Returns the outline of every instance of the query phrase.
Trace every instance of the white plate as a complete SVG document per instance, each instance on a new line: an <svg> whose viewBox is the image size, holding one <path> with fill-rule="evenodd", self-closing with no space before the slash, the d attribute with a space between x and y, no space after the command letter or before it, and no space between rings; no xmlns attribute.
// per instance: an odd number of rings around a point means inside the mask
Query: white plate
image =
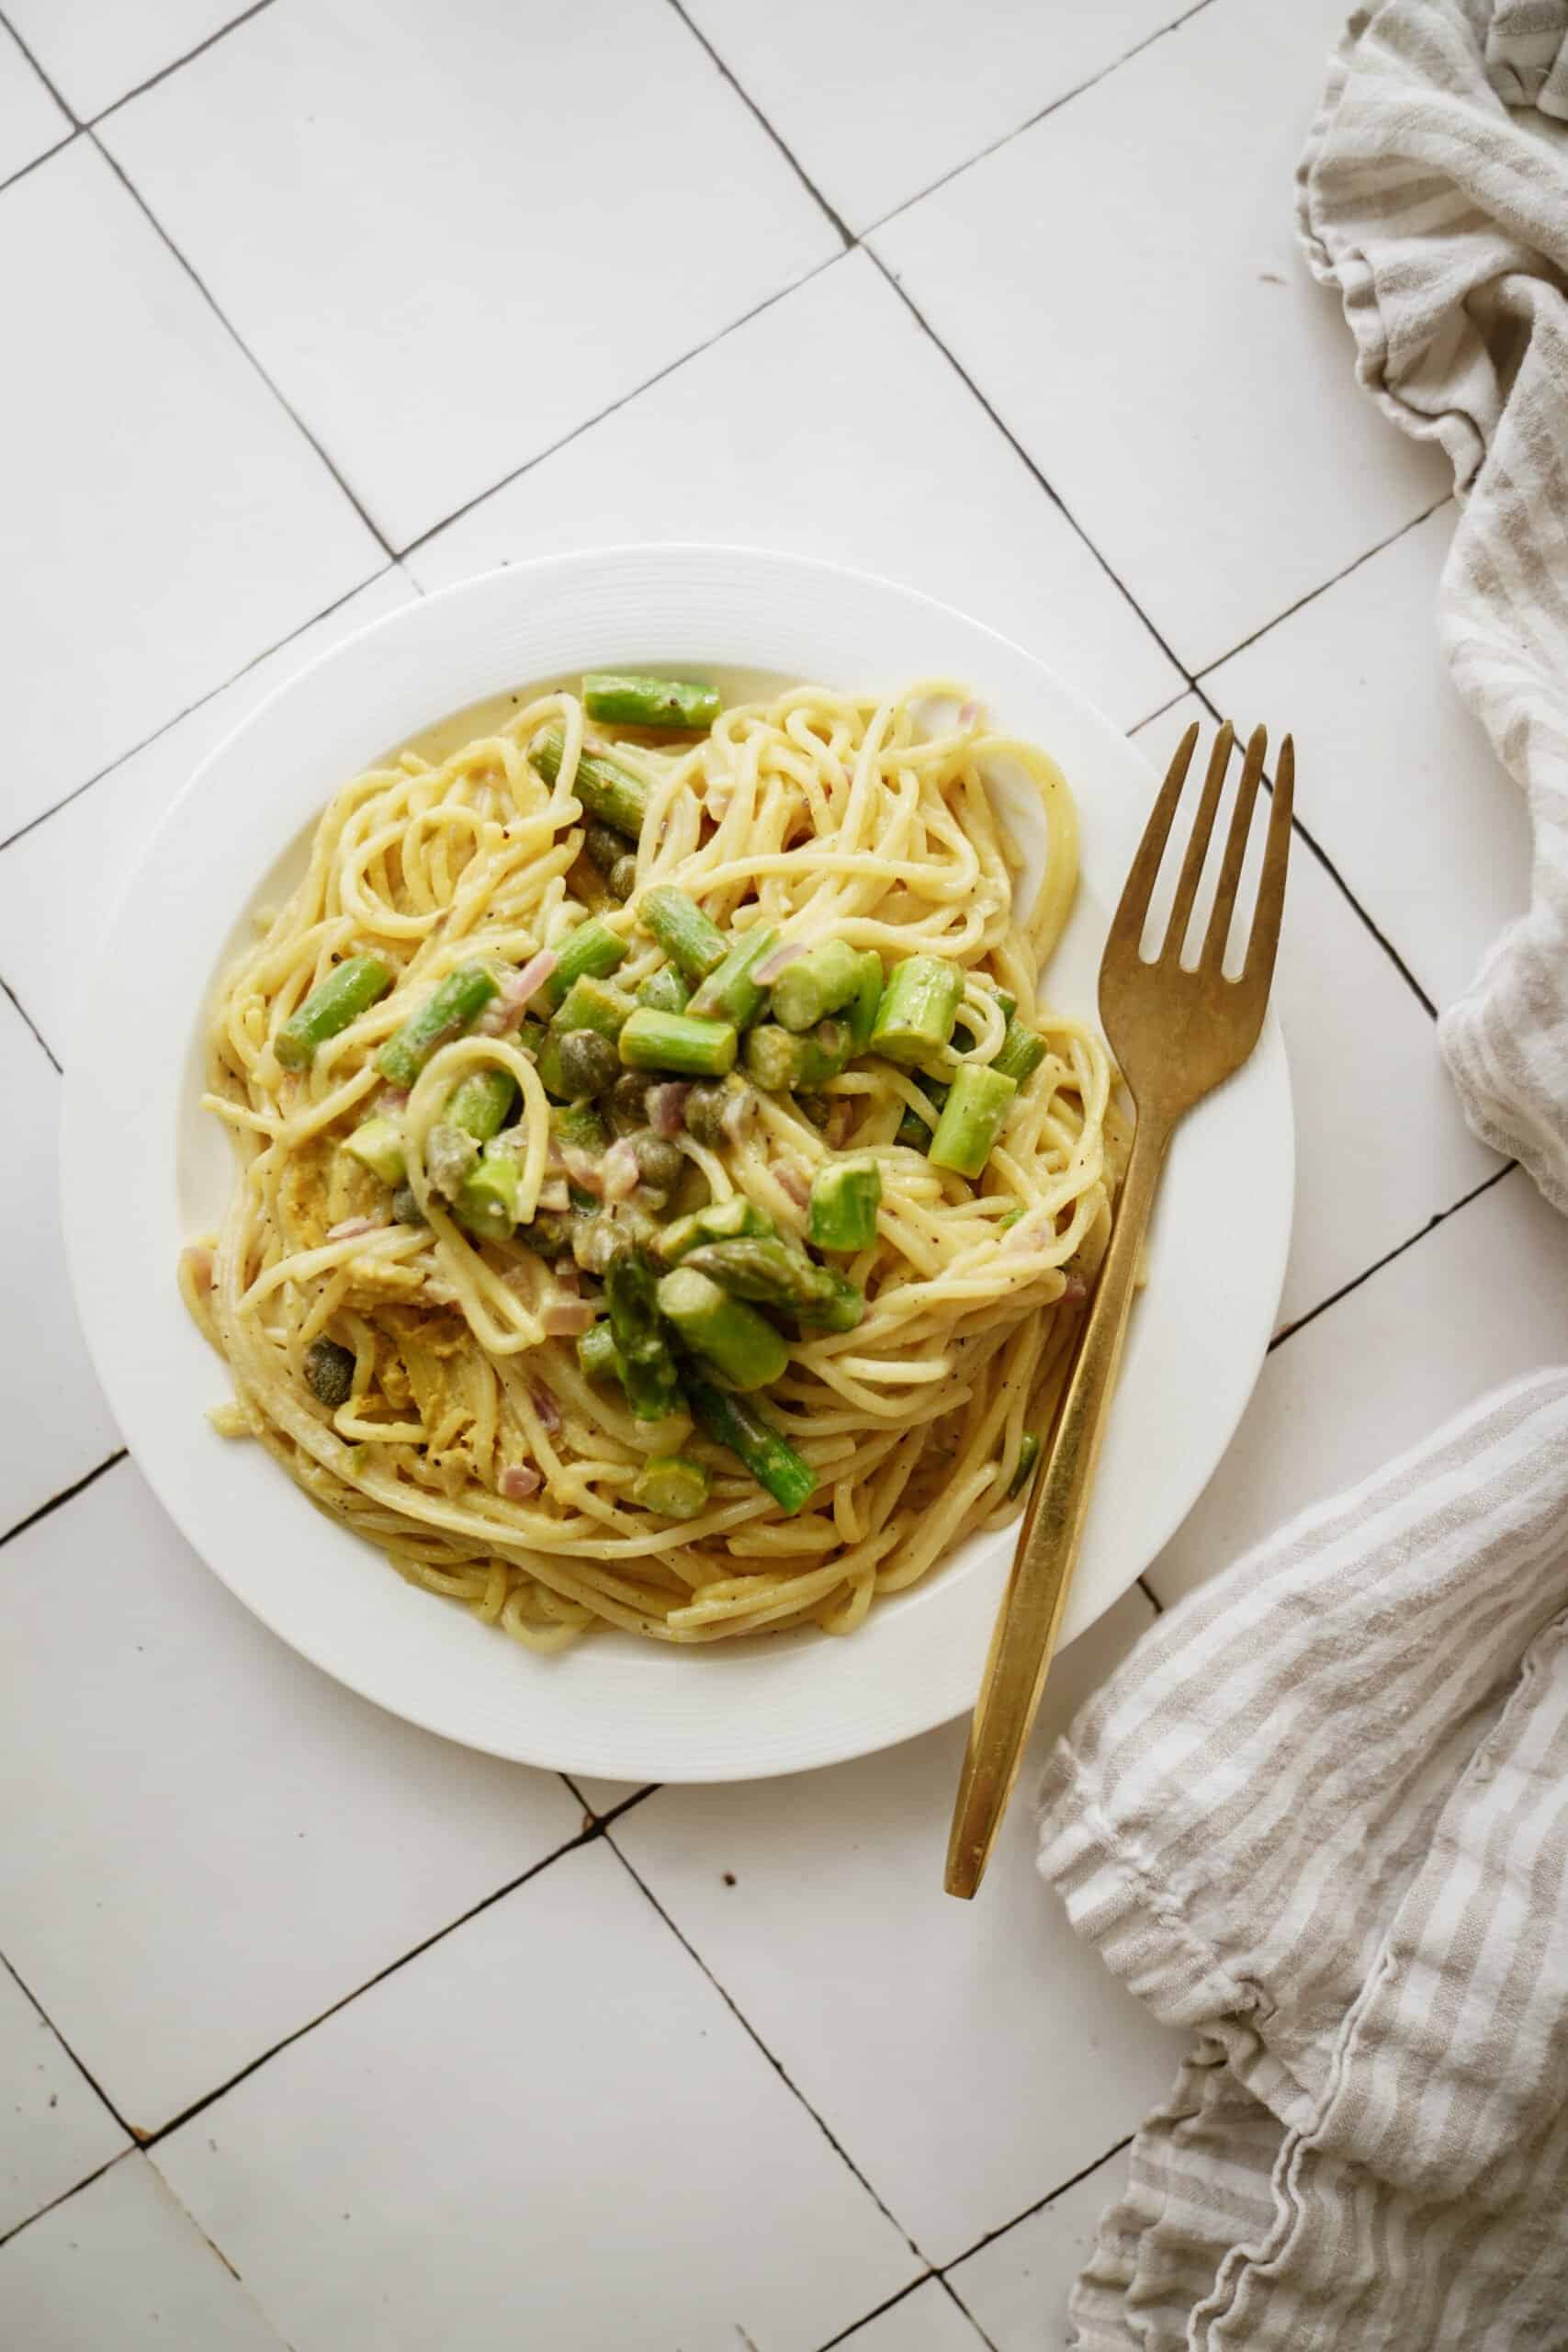
<svg viewBox="0 0 1568 2352"><path fill-rule="evenodd" d="M1144 757L1033 656L936 602L871 577L758 550L675 547L595 551L517 566L459 585L378 622L283 687L212 753L152 839L107 930L92 1025L74 1043L63 1099L62 1185L70 1263L87 1342L131 1451L178 1527L235 1594L279 1635L329 1673L391 1711L457 1741L529 1763L632 1781L748 1778L822 1765L902 1740L966 1710L974 1696L1013 1534L975 1537L912 1591L878 1603L860 1633L677 1649L610 1634L544 1659L397 1577L381 1555L318 1513L259 1447L219 1439L203 1415L228 1392L223 1372L188 1321L175 1290L175 1257L191 1232L216 1223L233 1172L227 1138L199 1108L202 1017L248 908L275 891L329 795L374 755L495 691L590 667L763 670L857 688L893 687L926 675L966 678L1003 726L1045 745L1067 773L1081 811L1084 879L1076 912L1044 984L1049 1000L1092 1019L1102 937L1152 795ZM1249 1065L1181 1127L1170 1157L1152 1235L1150 1284L1137 1305L1065 1634L1082 1632L1162 1547L1216 1466L1254 1384L1277 1307L1290 1227L1294 1146L1284 1052L1272 1018Z"/></svg>

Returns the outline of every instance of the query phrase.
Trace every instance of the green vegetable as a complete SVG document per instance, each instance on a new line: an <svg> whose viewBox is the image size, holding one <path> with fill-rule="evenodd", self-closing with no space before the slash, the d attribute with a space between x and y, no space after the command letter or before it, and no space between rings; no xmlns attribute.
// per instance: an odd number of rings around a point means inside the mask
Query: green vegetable
<svg viewBox="0 0 1568 2352"><path fill-rule="evenodd" d="M626 837L611 826L595 820L585 827L583 850L589 860L602 875L608 876L627 852Z"/></svg>
<svg viewBox="0 0 1568 2352"><path fill-rule="evenodd" d="M961 1067L952 1085L929 1150L930 1163L972 1179L980 1174L1010 1114L1018 1091L1015 1080L989 1068L967 1064Z"/></svg>
<svg viewBox="0 0 1568 2352"><path fill-rule="evenodd" d="M501 1239L510 1235L516 1224L520 1170L517 1157L510 1143L498 1149L499 1139L488 1146L479 1165L464 1179L457 1194L455 1212L459 1222L479 1239Z"/></svg>
<svg viewBox="0 0 1568 2352"><path fill-rule="evenodd" d="M849 1057L851 1035L847 1022L827 1018L808 1035L797 1036L775 1023L762 1023L747 1034L745 1051L746 1070L764 1091L803 1091L821 1086L842 1070Z"/></svg>
<svg viewBox="0 0 1568 2352"><path fill-rule="evenodd" d="M1016 1498L1025 1488L1034 1469L1040 1452L1040 1439L1035 1433L1028 1432L1021 1440L1018 1462L1007 1490L1007 1499Z"/></svg>
<svg viewBox="0 0 1568 2352"><path fill-rule="evenodd" d="M722 1080L694 1084L684 1107L684 1122L689 1133L699 1142L716 1151L728 1141L738 1140L755 1114L757 1098L751 1086L734 1070Z"/></svg>
<svg viewBox="0 0 1568 2352"><path fill-rule="evenodd" d="M710 1441L728 1447L790 1516L797 1514L815 1492L818 1481L809 1464L760 1411L739 1397L718 1391L699 1378L688 1378L685 1396L697 1422Z"/></svg>
<svg viewBox="0 0 1568 2352"><path fill-rule="evenodd" d="M639 837L649 804L649 786L641 777L602 753L584 752L580 756L572 790L587 813L635 841ZM527 756L548 785L556 785L565 747L561 729L553 728L534 740Z"/></svg>
<svg viewBox="0 0 1568 2352"><path fill-rule="evenodd" d="M669 1224L660 1231L654 1245L655 1254L665 1267L673 1266L694 1250L705 1244L773 1233L773 1220L744 1195L738 1193L723 1203L712 1203Z"/></svg>
<svg viewBox="0 0 1568 2352"><path fill-rule="evenodd" d="M924 1152L928 1150L932 1132L912 1109L906 1108L901 1115L894 1139L897 1144Z"/></svg>
<svg viewBox="0 0 1568 2352"><path fill-rule="evenodd" d="M593 722L692 730L705 729L719 716L722 705L717 690L700 683L667 679L644 674L593 673L583 676L582 698L585 714Z"/></svg>
<svg viewBox="0 0 1568 2352"><path fill-rule="evenodd" d="M1035 1032L1018 1023L1010 1015L1003 1041L988 1068L1013 1080L1020 1088L1032 1076L1048 1052L1045 1040Z"/></svg>
<svg viewBox="0 0 1568 2352"><path fill-rule="evenodd" d="M576 1028L550 1037L556 1050L550 1057L550 1081L558 1080L558 1084L551 1084L551 1090L574 1102L600 1094L615 1083L622 1066L614 1043L589 1028Z"/></svg>
<svg viewBox="0 0 1568 2352"><path fill-rule="evenodd" d="M631 1490L633 1500L664 1517L683 1521L697 1518L707 1506L710 1486L708 1472L699 1464L682 1454L650 1457L635 1480Z"/></svg>
<svg viewBox="0 0 1568 2352"><path fill-rule="evenodd" d="M363 1122L344 1142L341 1148L389 1185L400 1185L405 1173L405 1154L401 1131L391 1119L378 1114Z"/></svg>
<svg viewBox="0 0 1568 2352"><path fill-rule="evenodd" d="M820 942L782 973L772 989L773 1016L785 1028L795 1033L805 1032L851 1001L862 983L863 969L859 953L842 940L834 938Z"/></svg>
<svg viewBox="0 0 1568 2352"><path fill-rule="evenodd" d="M600 1319L580 1335L577 1343L577 1354L580 1369L587 1379L593 1381L623 1377L624 1364L608 1319Z"/></svg>
<svg viewBox="0 0 1568 2352"><path fill-rule="evenodd" d="M725 935L687 893L670 884L652 888L641 899L637 918L692 984L701 981L722 962L728 950Z"/></svg>
<svg viewBox="0 0 1568 2352"><path fill-rule="evenodd" d="M363 955L346 959L329 973L282 1026L274 1043L276 1058L287 1069L295 1069L310 1066L320 1045L342 1032L392 987L393 971L377 956Z"/></svg>
<svg viewBox="0 0 1568 2352"><path fill-rule="evenodd" d="M620 989L589 974L575 978L552 1020L550 1028L562 1035L573 1029L589 1029L612 1041L618 1038L622 1027L634 1008L633 1001Z"/></svg>
<svg viewBox="0 0 1568 2352"><path fill-rule="evenodd" d="M624 1071L610 1090L607 1099L610 1125L617 1136L629 1136L648 1126L648 1093L652 1080L642 1072Z"/></svg>
<svg viewBox="0 0 1568 2352"><path fill-rule="evenodd" d="M679 1181L685 1165L685 1158L675 1141L645 1128L629 1138L643 1183L667 1194Z"/></svg>
<svg viewBox="0 0 1568 2352"><path fill-rule="evenodd" d="M569 932L558 947L557 967L538 991L540 1000L547 1008L559 1008L576 981L584 977L605 978L625 960L629 951L627 942L611 930L602 918L592 917Z"/></svg>
<svg viewBox="0 0 1568 2352"><path fill-rule="evenodd" d="M430 1188L445 1199L455 1202L468 1173L478 1165L480 1156L479 1143L468 1133L446 1119L432 1125L424 1136L423 1160Z"/></svg>
<svg viewBox="0 0 1568 2352"><path fill-rule="evenodd" d="M629 853L621 857L612 868L605 880L611 897L623 903L634 896L637 884L637 864L636 855Z"/></svg>
<svg viewBox="0 0 1568 2352"><path fill-rule="evenodd" d="M856 1251L871 1245L876 1236L876 1213L883 1193L881 1168L874 1157L861 1156L825 1165L813 1178L809 1204L809 1238L815 1247L840 1251Z"/></svg>
<svg viewBox="0 0 1568 2352"><path fill-rule="evenodd" d="M868 949L860 956L860 971L854 994L848 1002L845 1013L851 1035L849 1058L854 1059L867 1049L874 1031L884 989L883 970L879 956Z"/></svg>
<svg viewBox="0 0 1568 2352"><path fill-rule="evenodd" d="M375 1065L382 1076L396 1086L412 1087L437 1048L467 1029L497 991L497 980L489 967L472 962L447 974L423 1004L380 1048Z"/></svg>
<svg viewBox="0 0 1568 2352"><path fill-rule="evenodd" d="M562 1146L570 1146L588 1152L598 1153L605 1148L607 1138L604 1121L589 1102L565 1102L553 1108L551 1114L552 1130Z"/></svg>
<svg viewBox="0 0 1568 2352"><path fill-rule="evenodd" d="M656 1275L641 1250L630 1247L611 1258L604 1275L613 1336L623 1363L622 1377L635 1417L649 1420L663 1419L676 1408L680 1394L674 1361L660 1323Z"/></svg>
<svg viewBox="0 0 1568 2352"><path fill-rule="evenodd" d="M658 1310L674 1326L685 1345L708 1360L739 1391L747 1392L768 1386L781 1375L788 1361L788 1346L777 1329L750 1306L728 1293L707 1276L682 1264L658 1282Z"/></svg>
<svg viewBox="0 0 1568 2352"><path fill-rule="evenodd" d="M735 937L723 959L704 980L691 999L690 1011L695 1015L727 1021L742 1030L759 1015L768 991L754 979L755 967L777 946L777 931L763 924Z"/></svg>
<svg viewBox="0 0 1568 2352"><path fill-rule="evenodd" d="M664 965L639 984L636 993L638 1004L653 1010L667 1012L684 1012L689 1002L690 991L685 981L673 965Z"/></svg>
<svg viewBox="0 0 1568 2352"><path fill-rule="evenodd" d="M572 1251L579 1221L567 1213L538 1211L529 1224L518 1227L516 1237L539 1256L550 1262Z"/></svg>
<svg viewBox="0 0 1568 2352"><path fill-rule="evenodd" d="M393 1193L391 1204L393 1217L398 1223L413 1226L424 1226L428 1220L412 1187L404 1183L399 1185Z"/></svg>
<svg viewBox="0 0 1568 2352"><path fill-rule="evenodd" d="M446 1106L445 1118L482 1143L500 1132L509 1117L517 1096L517 1085L509 1072L493 1067L472 1071L457 1084Z"/></svg>
<svg viewBox="0 0 1568 2352"><path fill-rule="evenodd" d="M319 1402L333 1411L346 1402L351 1393L355 1360L353 1351L328 1339L319 1337L306 1351L303 1369L307 1385Z"/></svg>
<svg viewBox="0 0 1568 2352"><path fill-rule="evenodd" d="M789 1312L802 1321L837 1330L854 1329L865 1311L863 1293L834 1271L817 1265L793 1244L775 1237L757 1237L705 1244L688 1253L682 1264L705 1274L739 1298Z"/></svg>
<svg viewBox="0 0 1568 2352"><path fill-rule="evenodd" d="M897 965L886 983L870 1041L871 1050L905 1066L925 1060L941 1050L951 1038L964 985L961 967L936 956L918 953Z"/></svg>
<svg viewBox="0 0 1568 2352"><path fill-rule="evenodd" d="M638 1008L626 1023L619 1038L620 1059L626 1067L637 1069L667 1071L696 1077L719 1077L734 1066L738 1046L737 1030L730 1023L701 1019L683 1013L663 1013L649 1008Z"/></svg>

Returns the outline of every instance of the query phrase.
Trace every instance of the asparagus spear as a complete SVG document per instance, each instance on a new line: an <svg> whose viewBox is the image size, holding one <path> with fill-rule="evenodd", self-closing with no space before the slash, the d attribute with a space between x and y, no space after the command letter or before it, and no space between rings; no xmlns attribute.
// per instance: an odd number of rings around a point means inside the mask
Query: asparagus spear
<svg viewBox="0 0 1568 2352"><path fill-rule="evenodd" d="M992 1068L964 1064L952 1085L929 1150L930 1163L972 1179L980 1174L1008 1117L1018 1091L1016 1081Z"/></svg>
<svg viewBox="0 0 1568 2352"><path fill-rule="evenodd" d="M479 1239L499 1239L510 1235L517 1222L519 1164L510 1146L498 1152L489 1146L479 1165L464 1178L457 1194L455 1212L458 1221Z"/></svg>
<svg viewBox="0 0 1568 2352"><path fill-rule="evenodd" d="M320 1046L344 1030L392 986L393 972L379 958L366 955L349 958L340 964L314 989L279 1031L274 1044L277 1059L287 1069L308 1068Z"/></svg>
<svg viewBox="0 0 1568 2352"><path fill-rule="evenodd" d="M722 961L705 978L690 1001L690 1010L694 1015L728 1021L739 1030L746 1028L758 1015L768 991L753 978L755 968L778 944L778 933L764 924L734 937Z"/></svg>
<svg viewBox="0 0 1568 2352"><path fill-rule="evenodd" d="M423 1004L381 1047L376 1057L376 1069L392 1084L411 1088L438 1046L465 1031L497 991L495 975L484 965L472 963L458 967L445 978Z"/></svg>
<svg viewBox="0 0 1568 2352"><path fill-rule="evenodd" d="M660 678L644 673L586 673L581 685L584 714L594 722L682 729L706 729L718 717L722 705L717 690L701 683Z"/></svg>
<svg viewBox="0 0 1568 2352"><path fill-rule="evenodd" d="M624 1364L609 1319L600 1319L578 1337L577 1354L580 1368L585 1377L592 1381L624 1377Z"/></svg>
<svg viewBox="0 0 1568 2352"><path fill-rule="evenodd" d="M866 950L859 956L860 971L854 993L844 1011L850 1032L849 1059L853 1059L867 1050L874 1027L884 989L884 977L880 958L873 950Z"/></svg>
<svg viewBox="0 0 1568 2352"><path fill-rule="evenodd" d="M510 1072L494 1068L473 1070L459 1082L447 1103L445 1118L482 1144L500 1132L510 1115L518 1090Z"/></svg>
<svg viewBox="0 0 1568 2352"><path fill-rule="evenodd" d="M809 1239L819 1249L853 1252L869 1246L876 1238L876 1214L883 1190L880 1165L874 1157L859 1156L826 1165L818 1170L812 1182L809 1202Z"/></svg>
<svg viewBox="0 0 1568 2352"><path fill-rule="evenodd" d="M772 989L773 1016L786 1029L798 1034L812 1028L822 1019L849 1003L856 994L862 981L863 968L859 953L842 939L831 938L819 943L783 972Z"/></svg>
<svg viewBox="0 0 1568 2352"><path fill-rule="evenodd" d="M1010 1500L1017 1498L1025 1488L1034 1469L1040 1451L1040 1439L1034 1432L1028 1432L1021 1440L1018 1462L1007 1490L1007 1498Z"/></svg>
<svg viewBox="0 0 1568 2352"><path fill-rule="evenodd" d="M648 1420L660 1419L675 1409L680 1395L673 1358L660 1327L654 1271L642 1252L633 1247L612 1257L604 1276L613 1337L624 1363L623 1380L635 1417Z"/></svg>
<svg viewBox="0 0 1568 2352"><path fill-rule="evenodd" d="M389 1185L401 1185L405 1172L405 1155L401 1132L391 1119L378 1115L364 1121L344 1141L342 1148Z"/></svg>
<svg viewBox="0 0 1568 2352"><path fill-rule="evenodd" d="M949 1043L963 992L964 976L960 967L935 956L917 953L896 966L886 984L870 1040L871 1049L900 1064L912 1064L926 1059Z"/></svg>
<svg viewBox="0 0 1568 2352"><path fill-rule="evenodd" d="M767 1386L782 1374L789 1356L784 1338L762 1316L703 1274L683 1264L663 1276L658 1285L658 1306L689 1348L708 1360L739 1391L747 1392Z"/></svg>
<svg viewBox="0 0 1568 2352"><path fill-rule="evenodd" d="M674 965L666 964L640 983L636 992L637 1004L656 1011L679 1012L686 1010L690 996L688 986Z"/></svg>
<svg viewBox="0 0 1568 2352"><path fill-rule="evenodd" d="M848 1023L831 1018L820 1022L813 1033L798 1037L776 1023L761 1023L747 1035L745 1055L747 1071L765 1091L801 1091L819 1086L841 1071L849 1057L851 1035Z"/></svg>
<svg viewBox="0 0 1568 2352"><path fill-rule="evenodd" d="M696 1018L687 1013L664 1013L643 1006L633 1012L622 1030L619 1040L620 1060L629 1069L670 1071L682 1076L718 1077L727 1074L734 1065L738 1047L737 1031L731 1023Z"/></svg>
<svg viewBox="0 0 1568 2352"><path fill-rule="evenodd" d="M835 1272L817 1265L803 1253L777 1237L758 1237L705 1244L689 1252L682 1263L716 1282L734 1296L789 1312L804 1322L840 1331L854 1329L864 1313L863 1293Z"/></svg>
<svg viewBox="0 0 1568 2352"><path fill-rule="evenodd" d="M688 1378L685 1393L694 1416L707 1437L735 1453L748 1471L775 1499L788 1515L795 1515L810 1498L818 1485L815 1472L784 1437L755 1408L739 1397L716 1390L701 1378Z"/></svg>
<svg viewBox="0 0 1568 2352"><path fill-rule="evenodd" d="M570 932L559 947L556 968L538 991L540 1000L547 1008L559 1008L576 981L584 977L605 978L621 965L629 951L627 942L611 930L601 918L592 917Z"/></svg>
<svg viewBox="0 0 1568 2352"><path fill-rule="evenodd" d="M551 1122L552 1129L561 1144L593 1153L601 1152L606 1148L607 1137L604 1121L588 1102L560 1103L552 1110Z"/></svg>
<svg viewBox="0 0 1568 2352"><path fill-rule="evenodd" d="M650 1457L633 1483L633 1500L664 1517L683 1521L697 1518L707 1506L710 1485L708 1473L703 1465L681 1454Z"/></svg>
<svg viewBox="0 0 1568 2352"><path fill-rule="evenodd" d="M687 893L671 885L660 885L645 894L638 910L639 920L691 983L700 982L723 961L728 950L725 935Z"/></svg>
<svg viewBox="0 0 1568 2352"><path fill-rule="evenodd" d="M743 1194L736 1193L726 1202L710 1204L671 1222L661 1230L654 1245L655 1252L663 1266L671 1268L694 1249L707 1243L770 1234L774 1230L772 1219Z"/></svg>
<svg viewBox="0 0 1568 2352"><path fill-rule="evenodd" d="M1046 1041L1035 1032L1013 1019L1010 1013L1003 1042L988 1068L1011 1079L1021 1087L1032 1077L1045 1057L1047 1050Z"/></svg>
<svg viewBox="0 0 1568 2352"><path fill-rule="evenodd" d="M605 755L583 751L580 757L572 790L590 815L636 841L640 833L649 804L649 787L642 778ZM562 730L553 728L536 739L529 748L528 757L548 785L557 783L564 748Z"/></svg>
<svg viewBox="0 0 1568 2352"><path fill-rule="evenodd" d="M574 979L551 1021L551 1028L562 1035L570 1030L588 1029L613 1042L634 1008L633 1000L615 985L585 973Z"/></svg>

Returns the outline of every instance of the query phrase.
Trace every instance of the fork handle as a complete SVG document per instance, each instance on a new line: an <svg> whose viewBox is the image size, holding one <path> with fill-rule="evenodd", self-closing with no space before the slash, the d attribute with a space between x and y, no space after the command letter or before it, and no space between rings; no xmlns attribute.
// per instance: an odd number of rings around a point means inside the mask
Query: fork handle
<svg viewBox="0 0 1568 2352"><path fill-rule="evenodd" d="M1140 1118L1113 1220L1111 1237L1048 1449L1024 1515L1011 1571L994 1630L959 1784L948 1849L945 1884L948 1893L967 1899L976 1892L1013 1787L1045 1681L1081 1541L1098 1454L1130 1313L1143 1242L1170 1132L1169 1125Z"/></svg>

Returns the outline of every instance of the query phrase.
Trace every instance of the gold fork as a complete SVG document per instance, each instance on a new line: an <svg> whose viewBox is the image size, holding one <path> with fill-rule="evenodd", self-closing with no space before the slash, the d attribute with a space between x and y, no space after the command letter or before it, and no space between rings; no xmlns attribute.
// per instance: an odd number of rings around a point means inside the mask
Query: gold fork
<svg viewBox="0 0 1568 2352"><path fill-rule="evenodd" d="M1267 744L1261 726L1250 737L1220 869L1215 899L1194 968L1180 961L1235 737L1227 721L1214 744L1161 949L1151 962L1140 953L1154 888L1200 730L1195 722L1182 738L1145 829L1110 931L1099 976L1101 1024L1137 1111L1134 1138L1096 1291L1024 1518L978 1696L954 1809L944 1882L949 1894L971 1898L980 1883L1042 1695L1080 1544L1100 1444L1124 1337L1145 1229L1170 1137L1181 1117L1248 1059L1261 1030L1275 961L1285 888L1293 791L1293 745L1287 735L1280 748L1257 901L1242 969L1234 979L1223 971Z"/></svg>

